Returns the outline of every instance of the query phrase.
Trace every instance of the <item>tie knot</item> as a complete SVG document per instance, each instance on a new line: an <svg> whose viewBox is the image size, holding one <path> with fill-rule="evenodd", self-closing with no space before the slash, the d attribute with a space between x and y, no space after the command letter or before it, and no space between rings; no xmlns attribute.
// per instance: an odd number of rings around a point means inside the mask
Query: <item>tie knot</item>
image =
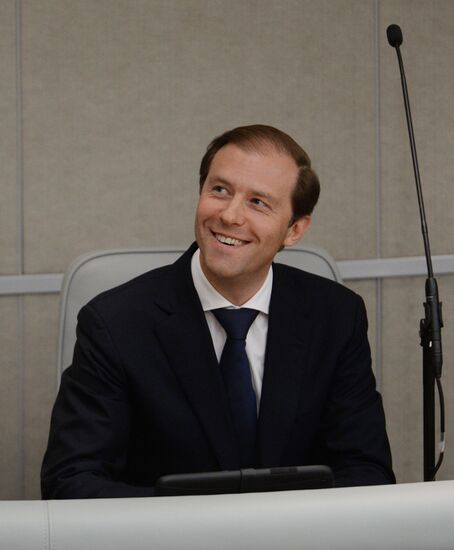
<svg viewBox="0 0 454 550"><path fill-rule="evenodd" d="M219 309L211 310L226 332L228 338L234 339L245 340L250 327L253 322L259 313L258 310L247 308L234 309L221 308Z"/></svg>

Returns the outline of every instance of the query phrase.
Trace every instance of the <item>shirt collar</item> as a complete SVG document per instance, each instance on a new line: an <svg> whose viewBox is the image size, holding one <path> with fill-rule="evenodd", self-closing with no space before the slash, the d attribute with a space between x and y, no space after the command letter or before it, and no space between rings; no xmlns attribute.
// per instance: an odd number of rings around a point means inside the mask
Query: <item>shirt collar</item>
<svg viewBox="0 0 454 550"><path fill-rule="evenodd" d="M203 272L200 263L200 251L198 248L193 255L191 262L191 270L193 281L201 303L202 307L205 312L215 309L222 308L238 308L219 293L210 283ZM259 291L240 307L246 307L257 310L268 315L272 288L273 276L273 271L271 265L266 278Z"/></svg>

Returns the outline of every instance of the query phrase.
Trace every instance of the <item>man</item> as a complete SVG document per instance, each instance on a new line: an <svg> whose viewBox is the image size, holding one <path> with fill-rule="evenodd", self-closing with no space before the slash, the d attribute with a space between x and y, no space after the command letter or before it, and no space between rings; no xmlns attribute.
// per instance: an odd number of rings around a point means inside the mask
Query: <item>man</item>
<svg viewBox="0 0 454 550"><path fill-rule="evenodd" d="M271 261L280 248L296 243L308 229L320 187L307 155L293 139L275 128L257 125L233 129L212 141L200 167L200 193L195 222L196 242L175 264L151 271L94 299L80 311L73 365L65 371L52 416L50 436L42 472L43 498L66 498L150 496L157 478L164 474L238 469L243 466L270 467L328 463L333 469L337 486L393 483L394 479L382 405L371 370L365 309L360 297L339 284ZM239 389L254 409L252 419L232 402L229 370L223 370L224 350L234 344L218 312L240 308L254 312L241 362L246 351L247 375ZM247 426L257 434L252 438L241 431Z"/></svg>

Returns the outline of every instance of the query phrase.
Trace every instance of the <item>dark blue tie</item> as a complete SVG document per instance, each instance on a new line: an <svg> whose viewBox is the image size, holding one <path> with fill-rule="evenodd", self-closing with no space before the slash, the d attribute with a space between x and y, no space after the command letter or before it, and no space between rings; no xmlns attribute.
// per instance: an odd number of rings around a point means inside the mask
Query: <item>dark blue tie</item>
<svg viewBox="0 0 454 550"><path fill-rule="evenodd" d="M256 396L253 388L250 369L245 347L247 334L251 325L258 314L257 310L247 308L235 309L223 309L213 310L213 313L226 332L227 338L221 357L220 366L230 405L232 419L237 434L240 453L240 459L241 467L249 467L254 466L255 460L257 414Z"/></svg>

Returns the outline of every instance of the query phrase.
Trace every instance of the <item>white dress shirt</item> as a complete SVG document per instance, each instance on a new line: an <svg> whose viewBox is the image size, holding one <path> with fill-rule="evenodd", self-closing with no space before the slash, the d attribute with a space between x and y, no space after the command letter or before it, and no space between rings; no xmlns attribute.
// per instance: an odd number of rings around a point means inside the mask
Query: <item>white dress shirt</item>
<svg viewBox="0 0 454 550"><path fill-rule="evenodd" d="M256 294L240 307L250 308L260 311L250 328L246 340L246 353L250 364L253 386L256 394L257 410L259 409L264 369L264 364L268 326L268 314L272 288L273 274L271 266L263 284ZM222 296L211 284L203 273L200 263L200 251L198 248L191 259L191 270L194 284L203 308L211 335L218 362L219 363L227 336L224 329L214 315L211 310L221 308L229 308L238 309L238 307Z"/></svg>

